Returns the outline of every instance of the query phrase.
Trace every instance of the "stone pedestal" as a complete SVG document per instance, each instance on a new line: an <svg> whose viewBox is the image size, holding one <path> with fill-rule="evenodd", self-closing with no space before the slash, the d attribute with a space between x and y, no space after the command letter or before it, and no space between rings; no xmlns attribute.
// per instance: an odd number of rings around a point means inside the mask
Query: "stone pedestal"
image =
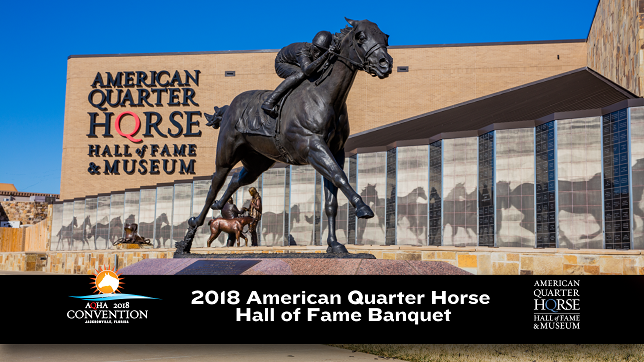
<svg viewBox="0 0 644 362"><path fill-rule="evenodd" d="M161 259L146 259L119 270L119 274L124 275L474 275L446 262L434 261L404 260L387 260L352 258L245 258L202 259L196 258Z"/></svg>

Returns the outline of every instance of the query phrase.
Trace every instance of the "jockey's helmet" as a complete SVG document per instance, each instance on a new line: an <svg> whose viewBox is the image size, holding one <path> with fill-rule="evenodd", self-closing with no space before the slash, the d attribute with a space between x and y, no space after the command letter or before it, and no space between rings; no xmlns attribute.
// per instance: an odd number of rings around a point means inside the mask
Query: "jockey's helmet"
<svg viewBox="0 0 644 362"><path fill-rule="evenodd" d="M324 48L321 50L325 51L330 47L332 42L333 38L332 34L328 31L321 31L317 33L313 39L312 44L320 48Z"/></svg>

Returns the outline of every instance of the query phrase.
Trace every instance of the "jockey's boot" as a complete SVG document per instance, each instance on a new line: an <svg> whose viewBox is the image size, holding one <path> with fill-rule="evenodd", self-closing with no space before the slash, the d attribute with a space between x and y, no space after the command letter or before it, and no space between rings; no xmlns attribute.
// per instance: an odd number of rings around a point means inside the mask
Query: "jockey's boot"
<svg viewBox="0 0 644 362"><path fill-rule="evenodd" d="M277 118L278 114L277 109L277 105L282 98L284 94L296 86L301 82L303 76L302 73L297 73L288 77L273 91L266 101L262 104L261 108L268 114L272 117Z"/></svg>
<svg viewBox="0 0 644 362"><path fill-rule="evenodd" d="M261 107L267 114L273 118L275 118L279 115L276 109L275 104L277 100L275 96L274 98L275 92L273 92L266 102L263 103Z"/></svg>

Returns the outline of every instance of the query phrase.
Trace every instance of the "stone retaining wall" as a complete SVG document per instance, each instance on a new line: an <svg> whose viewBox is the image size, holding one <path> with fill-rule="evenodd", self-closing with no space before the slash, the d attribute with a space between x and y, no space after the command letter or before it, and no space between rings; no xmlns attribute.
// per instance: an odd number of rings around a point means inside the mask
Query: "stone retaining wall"
<svg viewBox="0 0 644 362"><path fill-rule="evenodd" d="M587 66L596 71L600 74L641 97L643 93L642 85L643 55L641 47L644 39L644 33L642 29L644 22L641 12L644 5L644 0L600 0L587 38Z"/></svg>
<svg viewBox="0 0 644 362"><path fill-rule="evenodd" d="M49 204L42 202L32 202L10 201L0 201L0 221L19 221L24 225L34 225L46 219L48 214L48 208Z"/></svg>
<svg viewBox="0 0 644 362"><path fill-rule="evenodd" d="M377 259L443 261L477 275L644 275L644 251L583 250L515 248L456 247L355 246L347 245L348 251L356 253L372 253ZM65 274L91 274L102 266L123 268L147 258L173 258L174 249L131 250L53 252L39 253L0 253L0 270L19 271L41 271ZM291 247L251 247L200 249L194 253L278 253L325 252L326 247L314 246L295 246Z"/></svg>

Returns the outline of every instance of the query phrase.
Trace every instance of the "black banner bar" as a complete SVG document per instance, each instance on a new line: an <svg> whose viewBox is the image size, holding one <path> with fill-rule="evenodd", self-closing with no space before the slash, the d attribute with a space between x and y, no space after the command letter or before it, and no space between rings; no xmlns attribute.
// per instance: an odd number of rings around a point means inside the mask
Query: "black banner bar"
<svg viewBox="0 0 644 362"><path fill-rule="evenodd" d="M637 311L644 296L644 276L353 276L123 276L118 289L122 294L156 299L85 300L74 297L96 295L92 276L3 276L2 311L12 319L11 333L4 333L0 343L101 343L99 335L128 336L118 342L144 343L513 343L639 343L642 339L633 327L644 323L644 314ZM69 334L60 331L78 330L71 339Z"/></svg>

